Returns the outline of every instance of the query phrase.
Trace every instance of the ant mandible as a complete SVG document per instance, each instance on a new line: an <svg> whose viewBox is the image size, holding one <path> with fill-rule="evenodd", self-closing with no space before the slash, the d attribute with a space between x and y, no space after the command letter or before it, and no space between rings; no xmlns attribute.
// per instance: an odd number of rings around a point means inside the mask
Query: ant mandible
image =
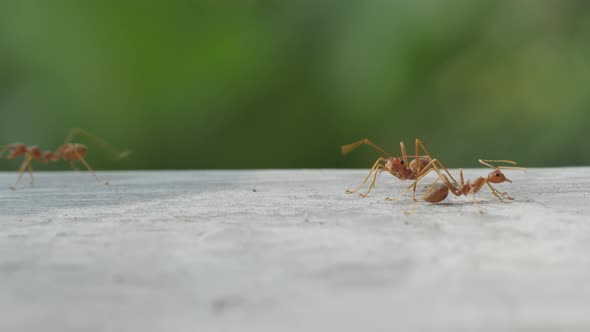
<svg viewBox="0 0 590 332"><path fill-rule="evenodd" d="M423 143L420 139L415 139L415 158L408 163L408 158L404 142L400 142L401 151L402 157L396 157L368 139L363 139L356 142L342 146L341 149L342 154L347 154L362 145L368 145L385 155L377 159L371 168L369 173L366 177L356 189L345 191L348 193L354 193L361 189L373 174L372 180L366 193L361 193L361 197L366 197L375 185L378 174L382 171L386 171L401 180L415 180L420 178L429 172L437 164L444 169L449 178L456 184L458 183L438 159L433 159ZM417 180L408 188L413 188L414 198L415 199ZM426 155L419 155L420 148Z"/></svg>
<svg viewBox="0 0 590 332"><path fill-rule="evenodd" d="M99 146L112 152L116 155L115 159L120 159L126 157L131 151L120 151L105 141L79 128L74 128L66 138L63 144L54 151L49 150L43 151L38 146L27 146L21 143L8 144L0 148L0 159L7 150L8 153L5 159L10 160L24 155L24 160L20 167L17 179L14 185L9 188L16 190L24 172L28 169L31 179L31 185L34 182L32 162L37 161L43 163L56 162L62 159L68 161L72 164L78 161L82 162L87 169L96 179L102 185L108 186L108 181L101 181L88 163L84 158L88 151L88 147L82 144L70 142L77 136L81 135L85 136Z"/></svg>

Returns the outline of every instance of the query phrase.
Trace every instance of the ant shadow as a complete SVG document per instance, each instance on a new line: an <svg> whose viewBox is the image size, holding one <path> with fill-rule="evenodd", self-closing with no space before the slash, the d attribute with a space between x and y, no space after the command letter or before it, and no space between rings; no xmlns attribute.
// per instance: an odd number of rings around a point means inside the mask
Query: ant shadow
<svg viewBox="0 0 590 332"><path fill-rule="evenodd" d="M444 206L448 207L457 206L474 206L476 205L474 201L458 201L454 202L447 202L435 203L431 203L428 205L439 206ZM477 200L477 205L484 206L493 205L499 205L497 204L508 205L513 203L508 203L503 202L496 200L496 201L489 199L491 200Z"/></svg>

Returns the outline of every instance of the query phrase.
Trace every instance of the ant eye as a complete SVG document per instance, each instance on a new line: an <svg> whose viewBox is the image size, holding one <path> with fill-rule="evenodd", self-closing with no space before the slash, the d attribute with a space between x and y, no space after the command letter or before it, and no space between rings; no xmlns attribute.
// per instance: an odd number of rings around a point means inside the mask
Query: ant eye
<svg viewBox="0 0 590 332"><path fill-rule="evenodd" d="M496 177L499 177L501 175L498 173L496 173Z"/></svg>
<svg viewBox="0 0 590 332"><path fill-rule="evenodd" d="M404 164L404 160L402 160L401 159L400 164Z"/></svg>

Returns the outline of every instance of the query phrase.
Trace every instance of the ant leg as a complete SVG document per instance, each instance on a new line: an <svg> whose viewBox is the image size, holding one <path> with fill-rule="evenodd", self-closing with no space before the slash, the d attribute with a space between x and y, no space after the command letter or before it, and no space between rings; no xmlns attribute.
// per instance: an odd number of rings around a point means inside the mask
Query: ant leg
<svg viewBox="0 0 590 332"><path fill-rule="evenodd" d="M78 128L73 128L65 139L64 144L69 144L76 136L81 135L85 136L89 139L94 143L104 149L112 153L115 157L114 159L116 160L124 158L132 152L129 150L125 151L121 151L106 141L96 136L92 135L86 131L82 129Z"/></svg>
<svg viewBox="0 0 590 332"><path fill-rule="evenodd" d="M404 141L400 142L400 146L402 155L402 158L407 168L408 167L409 167L408 159L407 157ZM418 159L417 157L416 160Z"/></svg>
<svg viewBox="0 0 590 332"><path fill-rule="evenodd" d="M30 178L30 185L33 186L34 186L34 181L33 170L32 163L30 163L28 167Z"/></svg>
<svg viewBox="0 0 590 332"><path fill-rule="evenodd" d="M435 164L437 163L444 167L441 162L437 159L431 159L431 161L425 166L424 170L418 173L418 177L414 183L413 184L413 200L416 201L416 195L417 185L418 181L422 179L425 176L433 170L435 169Z"/></svg>
<svg viewBox="0 0 590 332"><path fill-rule="evenodd" d="M385 159L382 158L379 158L374 164L371 168L369 173L366 177L356 189L352 190L346 190L346 193L354 193L361 189L363 185L367 182L373 172L378 170L379 167L381 162Z"/></svg>
<svg viewBox="0 0 590 332"><path fill-rule="evenodd" d="M496 192L497 193L504 197L509 198L507 199L512 199L508 193L508 192L499 191L498 189L494 188Z"/></svg>
<svg viewBox="0 0 590 332"><path fill-rule="evenodd" d="M418 144L419 140L417 139L415 143L415 161L417 165L417 173L420 173L421 169L420 168L421 164L419 161L420 156L419 155L419 148ZM423 150L427 153L427 157L431 160L433 159L425 149ZM426 166L425 168L427 168Z"/></svg>
<svg viewBox="0 0 590 332"><path fill-rule="evenodd" d="M455 196L461 196L461 187L463 186L454 186L445 174L444 175L436 165L436 163L435 162L432 166L433 168L441 178L445 184L449 189Z"/></svg>
<svg viewBox="0 0 590 332"><path fill-rule="evenodd" d="M363 197L367 197L370 191L375 187L375 183L378 175L383 167L380 163L374 171L374 173L373 178L368 190L365 194L358 194Z"/></svg>
<svg viewBox="0 0 590 332"><path fill-rule="evenodd" d="M359 141L350 144L344 145L341 148L341 153L344 155L349 153L357 148L363 144L368 145L377 150L381 152L386 156L391 156L391 154L386 151L385 150L368 139L367 140L366 138Z"/></svg>
<svg viewBox="0 0 590 332"><path fill-rule="evenodd" d="M85 165L88 170L95 178L101 185L109 186L109 182L107 181L101 181L97 175L95 173L88 163L80 154L76 153L79 158L80 161Z"/></svg>
<svg viewBox="0 0 590 332"><path fill-rule="evenodd" d="M433 165L438 161L435 159L429 162L425 167L423 171L419 173L416 180L409 186L401 192L398 196L394 197L386 197L386 200L390 201L394 201L399 199L406 192L411 188L413 188L413 198L412 196L413 201L416 201L416 195L417 185L420 180L433 170L432 164Z"/></svg>
<svg viewBox="0 0 590 332"><path fill-rule="evenodd" d="M486 182L486 183L491 190L493 195L495 196L501 201L505 203L511 203L507 200L514 200L513 199L513 198L509 196L510 195L506 192L501 192L495 188L488 182ZM504 198L507 199L505 201Z"/></svg>
<svg viewBox="0 0 590 332"><path fill-rule="evenodd" d="M500 192L487 182L486 183L490 188L492 192L492 194L498 198L501 202L506 203L510 203L510 199L511 200L515 199L513 198L506 193L504 192ZM503 200L505 199L501 196L506 196L505 198L509 200Z"/></svg>
<svg viewBox="0 0 590 332"><path fill-rule="evenodd" d="M474 203L477 209L479 210L480 214L484 214L485 213L483 209L481 209L479 205L475 195L475 191L473 187L470 191L471 196L472 195Z"/></svg>
<svg viewBox="0 0 590 332"><path fill-rule="evenodd" d="M10 187L13 191L16 191L17 189L18 184L20 181L24 172L26 171L33 158L32 156L27 156L24 162L22 163L20 168L19 171L17 179L14 185Z"/></svg>
<svg viewBox="0 0 590 332"><path fill-rule="evenodd" d="M421 176L414 181L414 183L404 189L398 196L394 197L386 197L385 200L392 201L394 201L400 199L402 195L408 191L413 188L413 200L416 201L416 196L415 198L417 184L420 180L433 170L432 168L428 169L424 169L426 170L421 174Z"/></svg>
<svg viewBox="0 0 590 332"><path fill-rule="evenodd" d="M427 196L434 188L440 179L444 177L444 175L440 174L439 175L435 180L429 187L422 197L421 200L416 201L416 202L411 210L404 212L406 215L410 215L414 213L420 204L424 201Z"/></svg>
<svg viewBox="0 0 590 332"><path fill-rule="evenodd" d="M416 149L416 153L418 156L418 147L419 147L425 152L428 157L432 160L434 159L430 154L426 148L424 144L420 139L416 139L415 143ZM453 177L449 171L439 159L438 163L452 181L453 181L454 185L458 185L458 184L457 180Z"/></svg>

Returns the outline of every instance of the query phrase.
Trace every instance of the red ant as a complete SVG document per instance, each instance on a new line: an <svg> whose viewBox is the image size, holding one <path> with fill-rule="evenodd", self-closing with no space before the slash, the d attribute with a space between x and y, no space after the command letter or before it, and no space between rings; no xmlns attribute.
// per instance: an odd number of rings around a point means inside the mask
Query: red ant
<svg viewBox="0 0 590 332"><path fill-rule="evenodd" d="M460 184L452 183L446 175L441 172L437 165L433 163L432 167L416 179L413 185L414 186L433 169L438 175L437 179L430 185L426 192L422 197L421 201L426 201L430 203L438 203L444 200L448 196L449 191L456 196L463 196L472 195L476 207L478 202L475 196L486 184L490 189L494 196L504 203L509 203L513 198L509 196L507 192L502 192L493 187L491 183L496 184L507 182L513 182L505 176L500 169L514 169L526 171L526 168L510 166L492 166L489 162L495 162L506 163L516 165L516 162L509 160L482 160L478 160L481 164L494 169L494 171L490 172L486 178L479 177L472 181L468 180L466 184L465 182L462 168L460 171ZM413 186L408 186L398 197L385 199L389 200L396 200L405 192L409 190ZM406 214L411 214L415 209ZM439 179L444 182L438 183ZM445 169L447 175L449 171Z"/></svg>
<svg viewBox="0 0 590 332"><path fill-rule="evenodd" d="M435 164L439 164L453 181L456 185L457 182L440 161L432 158L430 154L420 139L415 139L415 158L408 163L408 156L407 156L404 142L400 142L401 151L402 157L394 157L388 152L368 139L364 139L353 143L342 146L341 149L342 154L347 154L362 145L368 145L384 154L386 157L381 157L376 160L366 177L356 189L345 191L348 193L354 193L361 189L373 173L373 178L366 193L360 195L365 198L375 185L377 176L381 171L385 171L402 180L415 180L420 178L429 172ZM408 188L413 187L414 191L414 200L416 190L417 180ZM420 147L426 155L419 155Z"/></svg>
<svg viewBox="0 0 590 332"><path fill-rule="evenodd" d="M24 160L19 169L19 173L16 181L14 185L9 188L16 190L24 172L28 169L31 177L31 186L34 182L33 171L32 164L33 160L43 163L56 162L62 159L68 161L72 164L78 161L82 162L87 169L96 179L100 184L108 186L108 181L102 182L84 158L88 151L88 147L82 144L70 142L78 135L84 135L98 145L115 153L117 159L126 157L131 151L121 152L105 141L98 138L79 128L74 128L66 138L63 144L54 151L42 151L38 146L27 146L20 143L9 144L0 148L0 159L7 150L9 152L5 159L10 160L24 155Z"/></svg>

